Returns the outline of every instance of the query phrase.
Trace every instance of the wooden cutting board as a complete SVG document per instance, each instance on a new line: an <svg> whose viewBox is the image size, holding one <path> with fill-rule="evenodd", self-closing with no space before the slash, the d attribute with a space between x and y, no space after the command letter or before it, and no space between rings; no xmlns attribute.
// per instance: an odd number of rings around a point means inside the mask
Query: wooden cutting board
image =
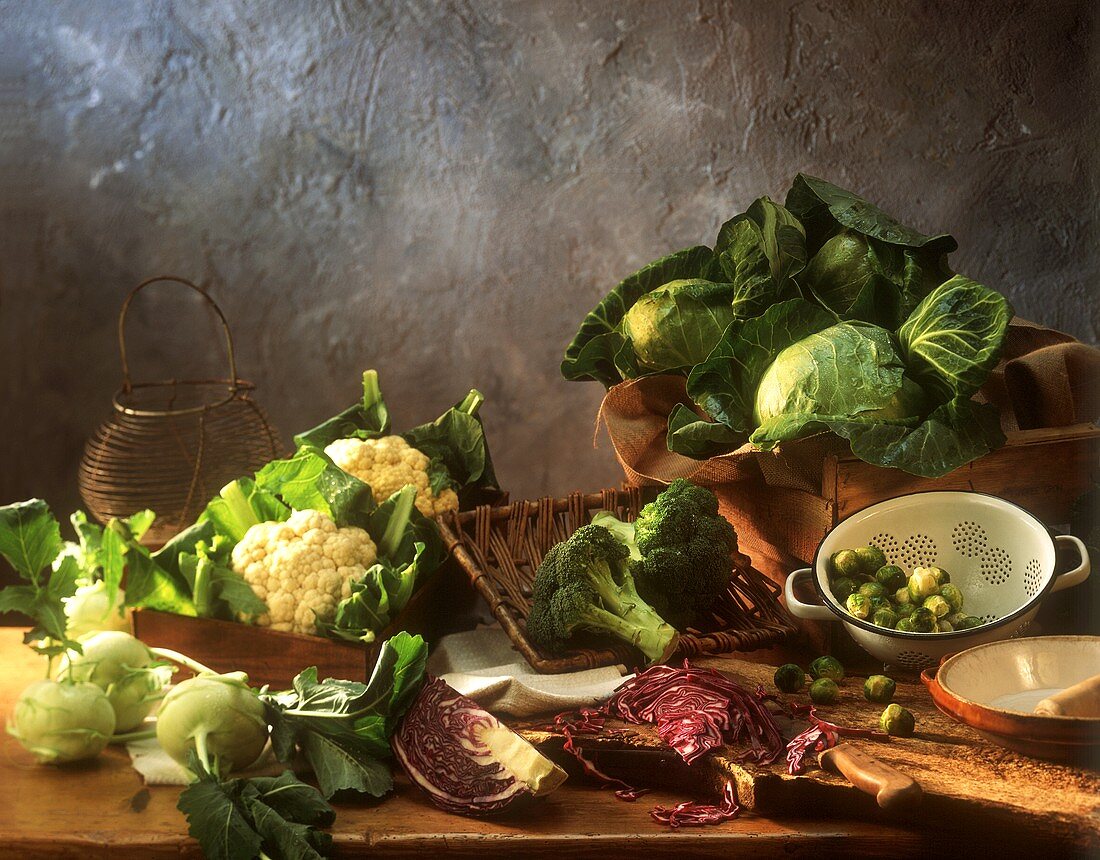
<svg viewBox="0 0 1100 860"><path fill-rule="evenodd" d="M898 679L895 700L916 716L916 734L910 738L867 739L853 738L847 741L921 783L925 795L919 809L905 816L950 828L954 823L974 825L974 815L999 836L998 842L1036 830L1076 848L1100 848L1100 773L1026 758L985 741L975 731L938 711L918 679ZM742 806L768 813L793 813L861 817L869 820L884 815L873 798L857 790L844 778L821 769L810 755L804 772L796 777L787 773L785 760L765 766L737 762L731 749L718 750L689 767L659 739L653 727L609 721L602 735L577 738L581 748L609 773L637 785L649 784L675 788L698 798L714 796L727 780L734 780ZM883 706L867 703L862 694L863 676L847 678L841 683L841 702L818 710L823 717L844 726L875 728ZM762 683L771 692L773 667L729 658L698 662L719 669L750 690ZM517 727L528 740L558 757L562 736L541 723ZM803 693L783 698L805 704L809 697Z"/></svg>

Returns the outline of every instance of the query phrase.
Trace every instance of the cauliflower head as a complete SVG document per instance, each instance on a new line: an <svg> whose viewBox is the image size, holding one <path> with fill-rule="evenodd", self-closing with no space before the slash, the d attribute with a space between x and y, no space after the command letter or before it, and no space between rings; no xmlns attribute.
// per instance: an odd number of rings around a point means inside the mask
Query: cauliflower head
<svg viewBox="0 0 1100 860"><path fill-rule="evenodd" d="M428 471L430 460L426 454L411 446L400 436L392 435L374 439L345 438L332 442L324 450L337 466L370 486L377 501L383 501L406 485L413 484L417 491L415 504L419 512L427 517L435 518L449 511L458 511L459 504L456 492L449 488L436 495L432 493Z"/></svg>
<svg viewBox="0 0 1100 860"><path fill-rule="evenodd" d="M352 582L360 578L377 559L377 547L367 532L359 527L338 527L328 515L314 510L295 511L286 522L262 522L251 526L232 551L232 567L267 605L270 612L256 620L259 625L282 631L311 634L316 632L316 622L332 622L339 601L350 596Z"/></svg>

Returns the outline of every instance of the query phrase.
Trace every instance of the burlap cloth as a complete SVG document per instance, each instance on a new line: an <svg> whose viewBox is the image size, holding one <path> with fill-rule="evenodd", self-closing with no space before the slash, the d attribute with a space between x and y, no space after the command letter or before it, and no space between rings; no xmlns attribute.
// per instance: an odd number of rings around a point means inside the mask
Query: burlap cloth
<svg viewBox="0 0 1100 860"><path fill-rule="evenodd" d="M636 485L666 484L680 476L706 486L753 482L820 493L822 465L828 453L845 451L846 442L827 433L789 442L771 451L762 451L749 443L728 454L700 461L667 450L667 417L679 402L699 411L686 394L684 377L664 375L628 380L608 390L596 421L605 424L614 450L629 483ZM1017 318L1009 326L1002 358L978 396L999 408L1002 427L1006 432L1093 422L1100 416L1100 352L1063 333Z"/></svg>

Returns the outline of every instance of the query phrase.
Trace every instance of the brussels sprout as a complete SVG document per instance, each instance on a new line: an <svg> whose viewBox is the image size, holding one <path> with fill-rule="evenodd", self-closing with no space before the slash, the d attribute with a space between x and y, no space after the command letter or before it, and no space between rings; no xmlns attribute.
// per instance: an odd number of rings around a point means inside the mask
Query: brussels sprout
<svg viewBox="0 0 1100 860"><path fill-rule="evenodd" d="M870 598L886 598L888 594L887 589L880 583L876 581L862 583L857 592Z"/></svg>
<svg viewBox="0 0 1100 860"><path fill-rule="evenodd" d="M836 681L844 680L845 674L843 666L839 661L830 656L823 656L812 661L809 668L811 676L815 679L826 678Z"/></svg>
<svg viewBox="0 0 1100 860"><path fill-rule="evenodd" d="M965 616L958 621L953 623L955 630L963 630L972 629L981 626L985 623L981 618L973 616Z"/></svg>
<svg viewBox="0 0 1100 860"><path fill-rule="evenodd" d="M893 598L896 604L902 609L913 606L907 584L897 589Z"/></svg>
<svg viewBox="0 0 1100 860"><path fill-rule="evenodd" d="M928 569L932 574L937 584L941 586L950 582L950 576L944 569L937 567L930 567Z"/></svg>
<svg viewBox="0 0 1100 860"><path fill-rule="evenodd" d="M834 554L831 559L831 568L834 576L852 578L857 578L862 572L862 565L859 557L855 551L850 550L842 550Z"/></svg>
<svg viewBox="0 0 1100 860"><path fill-rule="evenodd" d="M875 611L872 617L873 623L877 626L892 629L896 627L899 617L892 609L886 608L882 608Z"/></svg>
<svg viewBox="0 0 1100 860"><path fill-rule="evenodd" d="M907 585L911 600L915 604L921 604L924 599L938 592L939 585L930 569L917 567L913 572L908 581Z"/></svg>
<svg viewBox="0 0 1100 860"><path fill-rule="evenodd" d="M31 684L21 694L13 709L7 731L41 763L57 764L91 758L99 754L107 744L115 730L115 713L104 691L94 683L48 680L42 680Z"/></svg>
<svg viewBox="0 0 1100 860"><path fill-rule="evenodd" d="M897 623L895 629L902 632L918 632L912 621L911 617L901 617Z"/></svg>
<svg viewBox="0 0 1100 860"><path fill-rule="evenodd" d="M881 609L887 609L894 610L895 608L888 597L871 597L871 613L872 615L877 611Z"/></svg>
<svg viewBox="0 0 1100 860"><path fill-rule="evenodd" d="M814 681L810 686L809 693L811 700L816 704L828 705L836 703L839 698L839 688L836 682L830 678L821 677Z"/></svg>
<svg viewBox="0 0 1100 860"><path fill-rule="evenodd" d="M925 633L934 632L936 621L936 617L932 611L924 607L915 610L909 618L914 632L920 632Z"/></svg>
<svg viewBox="0 0 1100 860"><path fill-rule="evenodd" d="M891 592L895 592L906 585L907 578L903 570L898 565L885 565L876 572L875 578L878 583L882 584L884 588Z"/></svg>
<svg viewBox="0 0 1100 860"><path fill-rule="evenodd" d="M775 686L782 692L793 693L802 689L805 683L805 674L801 667L795 664L789 663L778 667L773 676Z"/></svg>
<svg viewBox="0 0 1100 860"><path fill-rule="evenodd" d="M869 702L887 704L892 700L896 687L895 682L889 677L882 675L871 675L866 679L863 689L864 696Z"/></svg>
<svg viewBox="0 0 1100 860"><path fill-rule="evenodd" d="M964 599L961 590L953 584L947 583L940 586L940 595L949 605L952 613L959 613L963 607Z"/></svg>
<svg viewBox="0 0 1100 860"><path fill-rule="evenodd" d="M951 611L951 606L944 598L938 595L933 595L928 597L922 602L922 606L933 613L938 618L945 618Z"/></svg>
<svg viewBox="0 0 1100 860"><path fill-rule="evenodd" d="M942 633L945 632L953 632L954 628L952 624L944 618L942 618L937 620L934 632Z"/></svg>
<svg viewBox="0 0 1100 860"><path fill-rule="evenodd" d="M893 736L908 737L914 733L915 721L911 712L897 704L889 704L882 713L879 723L882 730Z"/></svg>
<svg viewBox="0 0 1100 860"><path fill-rule="evenodd" d="M857 618L864 619L868 618L872 611L871 599L859 593L856 593L849 596L846 601L845 605L849 613Z"/></svg>
<svg viewBox="0 0 1100 860"><path fill-rule="evenodd" d="M840 577L832 581L831 586L832 595L842 604L858 587L856 581L847 577Z"/></svg>
<svg viewBox="0 0 1100 860"><path fill-rule="evenodd" d="M870 545L856 548L855 552L859 560L862 573L868 576L874 576L877 571L887 563L886 557L882 550L877 547Z"/></svg>

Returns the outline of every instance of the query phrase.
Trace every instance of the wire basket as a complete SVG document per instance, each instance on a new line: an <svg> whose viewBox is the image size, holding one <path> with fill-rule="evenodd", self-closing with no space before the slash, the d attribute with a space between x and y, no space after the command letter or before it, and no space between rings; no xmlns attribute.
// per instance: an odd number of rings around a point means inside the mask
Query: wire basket
<svg viewBox="0 0 1100 860"><path fill-rule="evenodd" d="M130 292L119 311L118 334L123 383L113 399L113 413L87 441L79 468L79 488L85 506L100 523L148 508L158 515L143 541L152 544L162 543L191 523L205 505L229 481L255 471L280 454L278 438L262 408L249 396L255 386L238 378L231 333L223 312L205 291L189 281L175 276L157 276L142 282ZM140 290L159 281L178 283L198 293L216 313L225 335L229 372L228 379L168 380L134 383L131 378L125 340L125 319L131 303Z"/></svg>
<svg viewBox="0 0 1100 860"><path fill-rule="evenodd" d="M481 506L473 511L449 514L440 521L441 532L451 552L516 647L538 673L554 674L619 664L636 667L641 661L640 654L629 645L575 636L578 647L559 655L544 654L527 639L525 621L530 609L534 575L546 552L591 520L591 513L605 509L628 521L634 520L642 505L639 487L588 494L575 493L564 499L546 498L535 501L519 501L500 507ZM750 650L776 645L795 632L794 622L778 602L779 588L754 569L746 555L734 552L734 573L728 590L696 627L682 632L678 653L682 657Z"/></svg>

